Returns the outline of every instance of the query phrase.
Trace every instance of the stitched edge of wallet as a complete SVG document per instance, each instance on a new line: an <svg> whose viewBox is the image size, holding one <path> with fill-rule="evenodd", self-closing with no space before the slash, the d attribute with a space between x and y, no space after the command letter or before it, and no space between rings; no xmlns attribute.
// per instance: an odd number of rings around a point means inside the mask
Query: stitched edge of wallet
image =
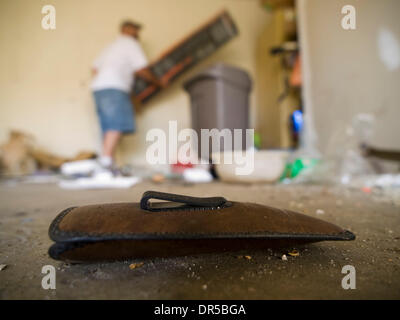
<svg viewBox="0 0 400 320"><path fill-rule="evenodd" d="M161 233L107 233L98 234L92 233L90 234L77 231L63 231L59 229L59 224L64 217L70 212L77 207L70 207L61 212L53 221L50 226L48 232L50 239L56 242L62 242L66 243L75 242L91 242L98 241L121 240L159 240L164 239L168 240L179 239L185 239L189 240L198 239L221 239L244 238L285 239L291 238L299 240L301 239L308 240L321 241L326 240L339 241L343 240L348 241L355 239L355 235L351 232L347 230L337 234L301 234L295 233L291 234L287 233L253 232L229 233L199 233L193 234L176 232L172 233L167 232Z"/></svg>

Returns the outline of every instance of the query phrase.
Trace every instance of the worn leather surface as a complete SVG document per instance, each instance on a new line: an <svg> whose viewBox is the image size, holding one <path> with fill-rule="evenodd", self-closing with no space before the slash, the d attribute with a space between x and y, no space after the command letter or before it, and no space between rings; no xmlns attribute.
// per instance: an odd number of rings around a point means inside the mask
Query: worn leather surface
<svg viewBox="0 0 400 320"><path fill-rule="evenodd" d="M326 240L352 240L356 237L351 233L333 224L295 212L252 203L227 202L217 207L190 207L184 206L155 212L141 209L140 203L123 203L92 205L66 209L54 220L49 229L49 237L58 243L49 251L52 258L79 261L121 259L133 257L177 255L232 250L248 247L263 248L281 244L312 242Z"/></svg>
<svg viewBox="0 0 400 320"><path fill-rule="evenodd" d="M50 228L50 237L55 241L84 240L88 237L92 237L108 235L108 237L120 238L126 236L143 239L172 238L188 238L220 236L234 236L250 234L298 234L333 235L343 233L343 229L325 221L287 210L269 207L252 203L244 203L232 202L231 206L219 209L208 209L198 208L170 210L165 212L151 212L141 209L138 203L121 203L83 206L71 209L58 221Z"/></svg>
<svg viewBox="0 0 400 320"><path fill-rule="evenodd" d="M206 239L184 240L177 239L171 240L119 240L103 241L85 242L57 243L52 246L49 251L51 257L58 260L64 260L72 262L104 261L121 260L125 260L131 258L146 258L180 256L199 254L227 252L242 250L264 250L275 247L291 247L317 241L314 239L272 239L236 238L231 239Z"/></svg>

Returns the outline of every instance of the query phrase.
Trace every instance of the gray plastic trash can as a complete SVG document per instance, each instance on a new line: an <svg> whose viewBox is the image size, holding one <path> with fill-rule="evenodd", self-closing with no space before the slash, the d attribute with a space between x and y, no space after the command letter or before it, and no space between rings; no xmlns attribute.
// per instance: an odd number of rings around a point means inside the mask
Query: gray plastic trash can
<svg viewBox="0 0 400 320"><path fill-rule="evenodd" d="M242 149L245 149L245 131L249 126L249 94L251 90L251 80L247 72L235 67L222 64L217 64L199 73L195 76L184 83L185 90L190 94L191 104L192 127L197 132L199 139L199 146L201 146L201 129L211 129L215 128L221 130L226 128L231 130L233 138L233 129L242 129ZM220 151L224 151L224 146L221 139L221 144ZM233 147L232 145L229 150Z"/></svg>

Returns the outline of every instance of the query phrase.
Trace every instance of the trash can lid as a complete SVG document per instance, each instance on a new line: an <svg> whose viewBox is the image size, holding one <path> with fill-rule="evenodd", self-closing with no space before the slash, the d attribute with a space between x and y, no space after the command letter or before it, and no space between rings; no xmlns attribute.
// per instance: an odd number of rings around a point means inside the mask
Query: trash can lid
<svg viewBox="0 0 400 320"><path fill-rule="evenodd" d="M228 82L240 87L245 90L250 90L252 82L250 77L247 72L242 69L229 65L222 63L218 63L203 70L190 79L186 81L183 85L184 89L188 91L192 85L201 80L209 78L220 79L226 82Z"/></svg>

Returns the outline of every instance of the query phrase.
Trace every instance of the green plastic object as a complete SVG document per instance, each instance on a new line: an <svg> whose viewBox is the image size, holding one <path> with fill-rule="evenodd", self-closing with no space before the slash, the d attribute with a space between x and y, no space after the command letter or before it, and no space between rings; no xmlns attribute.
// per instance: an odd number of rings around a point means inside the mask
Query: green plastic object
<svg viewBox="0 0 400 320"><path fill-rule="evenodd" d="M254 135L254 146L256 149L260 149L261 147L261 136L260 134L256 132Z"/></svg>
<svg viewBox="0 0 400 320"><path fill-rule="evenodd" d="M285 179L291 179L295 177L302 171L305 169L311 168L315 166L317 164L318 160L319 159L307 158L298 158L293 161L294 162L287 163L280 179L281 182Z"/></svg>

